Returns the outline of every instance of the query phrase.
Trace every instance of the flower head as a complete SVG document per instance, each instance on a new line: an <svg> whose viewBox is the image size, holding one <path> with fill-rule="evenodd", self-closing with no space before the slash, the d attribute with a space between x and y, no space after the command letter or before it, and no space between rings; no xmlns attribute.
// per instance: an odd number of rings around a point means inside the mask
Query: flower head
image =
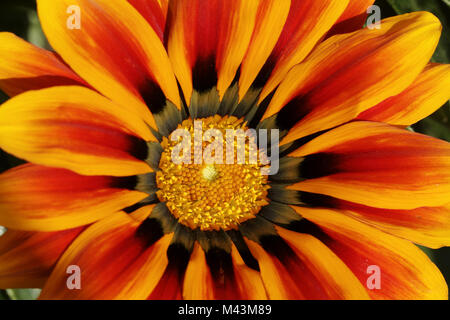
<svg viewBox="0 0 450 320"><path fill-rule="evenodd" d="M40 23L55 53L34 46L8 33L0 33L0 88L12 97L0 107L0 148L28 162L0 175L0 224L9 229L0 239L0 287L43 287L41 299L390 299L447 298L448 290L442 275L415 243L435 248L450 244L450 145L443 141L408 131L404 128L429 115L449 99L450 66L429 63L440 37L441 22L429 12L418 12L384 19L378 28L363 28L366 9L374 1L350 0L37 0ZM76 266L81 270L82 289L71 290L67 284L67 267ZM381 287L370 286L371 269L381 271ZM69 25L73 13L79 25ZM266 145L259 143L266 133Z"/></svg>

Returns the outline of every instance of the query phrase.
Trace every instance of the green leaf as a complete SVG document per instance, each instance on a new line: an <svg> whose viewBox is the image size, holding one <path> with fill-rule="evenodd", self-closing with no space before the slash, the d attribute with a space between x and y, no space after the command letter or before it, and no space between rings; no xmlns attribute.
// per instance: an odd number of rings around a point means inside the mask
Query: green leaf
<svg viewBox="0 0 450 320"><path fill-rule="evenodd" d="M433 119L433 117L429 117L412 126L415 131L421 133L438 138L443 140L450 141L450 129L448 125L444 123L440 120Z"/></svg>
<svg viewBox="0 0 450 320"><path fill-rule="evenodd" d="M11 300L11 299L7 293L6 290L0 290L0 300Z"/></svg>
<svg viewBox="0 0 450 320"><path fill-rule="evenodd" d="M39 295L41 290L39 289L7 289L6 291L9 296L11 300L36 300Z"/></svg>
<svg viewBox="0 0 450 320"><path fill-rule="evenodd" d="M431 260L434 260L434 251L431 249L423 246L417 245L417 247L423 251Z"/></svg>

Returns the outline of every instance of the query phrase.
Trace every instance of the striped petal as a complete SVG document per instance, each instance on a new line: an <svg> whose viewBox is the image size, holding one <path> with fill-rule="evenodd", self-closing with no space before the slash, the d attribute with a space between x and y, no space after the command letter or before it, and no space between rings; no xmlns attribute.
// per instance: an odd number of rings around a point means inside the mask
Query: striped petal
<svg viewBox="0 0 450 320"><path fill-rule="evenodd" d="M150 167L143 160L147 155L147 146L145 140L154 140L147 125L138 117L87 88L71 86L72 87L57 87L27 92L11 99L0 107L0 147L6 151L18 157L41 165L66 168L85 175L110 175L125 176L150 172Z"/></svg>
<svg viewBox="0 0 450 320"><path fill-rule="evenodd" d="M276 228L281 237L286 240L299 258L304 262L307 267L313 271L314 275L323 287L328 297L332 299L367 299L368 297L364 289L349 269L324 245L318 240L312 236L286 230L281 228Z"/></svg>
<svg viewBox="0 0 450 320"><path fill-rule="evenodd" d="M0 175L0 225L20 230L55 231L86 225L106 217L145 198L147 194L131 190L136 182L134 178L118 178L102 176L82 176L68 170L44 167L30 164L26 164L14 168Z"/></svg>
<svg viewBox="0 0 450 320"><path fill-rule="evenodd" d="M304 295L295 284L301 281L296 281L290 276L289 272L277 258L268 253L258 244L250 240L247 240L247 244L253 255L258 261L261 274L269 299L273 300L298 299L305 299ZM306 276L310 276L309 272Z"/></svg>
<svg viewBox="0 0 450 320"><path fill-rule="evenodd" d="M268 298L262 278L259 272L255 270L248 267L244 262L238 251L234 245L232 247L232 252L233 266L236 284L240 299L247 300L264 300Z"/></svg>
<svg viewBox="0 0 450 320"><path fill-rule="evenodd" d="M374 4L375 0L350 0L348 5L344 12L336 23L326 36L329 37L333 35L352 32L362 28L364 25L367 18L368 8Z"/></svg>
<svg viewBox="0 0 450 320"><path fill-rule="evenodd" d="M195 243L193 251L189 263L186 270L183 286L183 299L188 300L214 300L214 288L212 276L209 271L204 251L198 243Z"/></svg>
<svg viewBox="0 0 450 320"><path fill-rule="evenodd" d="M450 99L450 65L430 63L409 87L398 95L389 98L384 101L360 114L357 119L383 122L395 125L408 126L413 124L425 118L434 112Z"/></svg>
<svg viewBox="0 0 450 320"><path fill-rule="evenodd" d="M180 251L174 248L173 240L167 251L168 263L161 277L156 286L147 297L147 300L182 300L182 291L183 279L189 256L182 253L186 253L183 247Z"/></svg>
<svg viewBox="0 0 450 320"><path fill-rule="evenodd" d="M83 84L84 82L59 59L55 53L39 48L8 32L0 32L0 89L10 96L14 96L25 91L40 89L57 85L68 85Z"/></svg>
<svg viewBox="0 0 450 320"><path fill-rule="evenodd" d="M355 122L343 126L324 134L295 151L291 155L297 157L305 157L301 165L301 176L307 179L288 187L292 189L314 193L323 194L348 201L378 208L395 209L414 209L425 206L436 207L448 204L450 193L450 144L440 140L393 127L382 123L366 122Z"/></svg>
<svg viewBox="0 0 450 320"><path fill-rule="evenodd" d="M260 96L260 102L273 91L282 81L293 66L303 61L320 40L330 29L344 11L348 3L348 0L332 1L334 0L324 0L320 1L312 0L292 0L289 15L277 43L272 52L266 64L268 64L270 76ZM265 32L273 32L267 30Z"/></svg>
<svg viewBox="0 0 450 320"><path fill-rule="evenodd" d="M268 295L270 299L312 299L316 300L333 299L367 299L368 297L364 289L352 273L338 257L334 254L320 241L310 235L293 232L278 228L279 235L287 241L285 242L279 238L274 238L267 241L261 246L249 240L247 242L251 251L259 263L262 278Z"/></svg>
<svg viewBox="0 0 450 320"><path fill-rule="evenodd" d="M256 24L249 47L241 65L239 84L239 95L242 99L260 72L264 74L265 70L261 70L270 56L283 30L289 14L291 6L291 0L280 1L276 0L269 0L265 1L261 1L257 14ZM273 65L269 67L273 68ZM262 86L263 84L258 85Z"/></svg>
<svg viewBox="0 0 450 320"><path fill-rule="evenodd" d="M218 0L193 0L189 1L175 0L169 2L167 51L186 99L189 103L193 89L201 92L213 88L216 84L220 95L223 96L226 90L233 80L245 54L252 35L256 20L259 1L253 0L234 0L230 1Z"/></svg>
<svg viewBox="0 0 450 320"><path fill-rule="evenodd" d="M127 0L146 20L151 26L161 40L162 42L164 39L164 33L166 21L168 6L168 0L160 1L162 0Z"/></svg>
<svg viewBox="0 0 450 320"><path fill-rule="evenodd" d="M121 105L125 110L139 115L156 129L156 124L149 109L154 113L159 113L166 103L166 97L176 105L180 106L177 84L167 55L163 45L157 34L148 23L131 4L126 1L119 1L99 0L95 1L83 0L64 0L56 2L52 0L37 0L38 12L43 29L50 43L72 69L76 72L94 88L104 95ZM67 28L78 13L79 13L80 28ZM79 12L75 11L71 14L67 12L68 8L79 8Z"/></svg>
<svg viewBox="0 0 450 320"><path fill-rule="evenodd" d="M55 232L34 232L18 231L9 229L5 234L0 237L0 288L41 288L47 279L57 261L69 244L76 238L83 228L77 228Z"/></svg>
<svg viewBox="0 0 450 320"><path fill-rule="evenodd" d="M44 287L41 294L40 299L95 299L99 300L108 299L145 299L157 284L167 264L166 252L172 236L167 235L155 240L155 235L149 230L139 227L145 225L123 213L118 213L91 226L77 238L62 256ZM69 290L66 285L68 277L66 270L69 265L78 265L81 271L81 290Z"/></svg>
<svg viewBox="0 0 450 320"><path fill-rule="evenodd" d="M448 299L448 289L444 279L439 270L420 249L407 241L383 232L333 210L301 208L294 209L305 218L319 225L329 235L322 240L352 271L360 281L367 289L368 293L372 299ZM379 288L367 285L374 283L370 277L375 275L371 266L379 267L380 284Z"/></svg>
<svg viewBox="0 0 450 320"><path fill-rule="evenodd" d="M409 210L378 209L337 199L327 200L324 206L337 209L346 214L396 236L400 237L430 248L439 248L445 246L450 246L450 203L440 207L425 207Z"/></svg>
<svg viewBox="0 0 450 320"><path fill-rule="evenodd" d="M222 300L232 299L245 300L258 300L267 299L265 288L259 272L248 267L244 262L235 246L232 244L231 253L231 264L230 269L223 267L223 273L222 277L226 277L226 281L223 279L218 279L213 276L209 264L218 265L222 263L219 259L212 258L208 261L204 251L198 243L196 243L188 265L184 279L183 288L183 298L189 300L211 300L215 299Z"/></svg>
<svg viewBox="0 0 450 320"><path fill-rule="evenodd" d="M291 129L280 143L284 144L305 136L339 125L353 119L360 113L392 96L400 93L410 85L424 68L431 57L439 40L441 28L439 20L430 13L417 12L385 19L381 23L381 28L372 30L365 29L353 33L335 36L318 46L305 62L293 68L279 86L264 116L266 118L280 112L277 116L277 124L284 129Z"/></svg>

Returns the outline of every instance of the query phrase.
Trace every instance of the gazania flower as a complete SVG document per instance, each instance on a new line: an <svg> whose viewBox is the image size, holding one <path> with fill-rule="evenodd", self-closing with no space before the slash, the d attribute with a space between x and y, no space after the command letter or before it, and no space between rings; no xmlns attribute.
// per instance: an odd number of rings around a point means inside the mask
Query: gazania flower
<svg viewBox="0 0 450 320"><path fill-rule="evenodd" d="M449 99L450 66L428 63L440 38L441 24L431 13L419 12L383 19L379 28L363 28L366 9L374 1L352 0L128 0L37 0L41 25L55 53L38 48L6 32L0 35L0 87L12 98L0 107L0 148L28 162L0 175L0 224L8 229L0 239L0 287L43 287L41 299L405 299L448 298L447 286L437 267L413 243L435 248L450 244L450 144L404 129L430 114ZM260 164L174 164L171 159L175 129L193 130L195 120L202 120L201 129L278 129L281 137L279 169L276 175L262 176ZM79 267L81 288L67 286L72 266ZM266 151L261 147L257 153L263 157Z"/></svg>

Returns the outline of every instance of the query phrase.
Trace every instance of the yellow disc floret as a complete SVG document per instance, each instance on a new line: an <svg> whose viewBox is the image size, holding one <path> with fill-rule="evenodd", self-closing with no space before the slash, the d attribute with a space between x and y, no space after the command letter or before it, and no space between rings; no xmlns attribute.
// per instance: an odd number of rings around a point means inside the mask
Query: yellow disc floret
<svg viewBox="0 0 450 320"><path fill-rule="evenodd" d="M223 117L215 116L194 121L190 118L177 127L189 133L189 149L190 153L182 155L183 163L175 162L173 156L174 148L181 142L171 136L163 139L162 145L164 149L159 164L160 171L156 174L157 185L159 189L157 195L160 200L166 202L167 207L179 222L193 229L210 230L225 230L236 229L239 224L255 217L262 207L268 204L267 197L267 191L269 187L267 183L267 176L262 173L263 166L261 159L266 159L263 151L257 149L255 138L247 135L244 140L235 139L231 140L225 138L228 134L237 130L246 131L247 127L243 121L234 117ZM221 143L215 147L223 147L223 161L207 162L203 160L202 153L213 143ZM209 139L199 138L198 133L202 135L209 129L214 129L223 135L224 139ZM226 157L226 143L230 149L229 141L233 150L232 161ZM251 153L256 151L257 161L252 161ZM245 154L245 160L237 157L242 147L241 155ZM211 153L215 156L216 152Z"/></svg>

